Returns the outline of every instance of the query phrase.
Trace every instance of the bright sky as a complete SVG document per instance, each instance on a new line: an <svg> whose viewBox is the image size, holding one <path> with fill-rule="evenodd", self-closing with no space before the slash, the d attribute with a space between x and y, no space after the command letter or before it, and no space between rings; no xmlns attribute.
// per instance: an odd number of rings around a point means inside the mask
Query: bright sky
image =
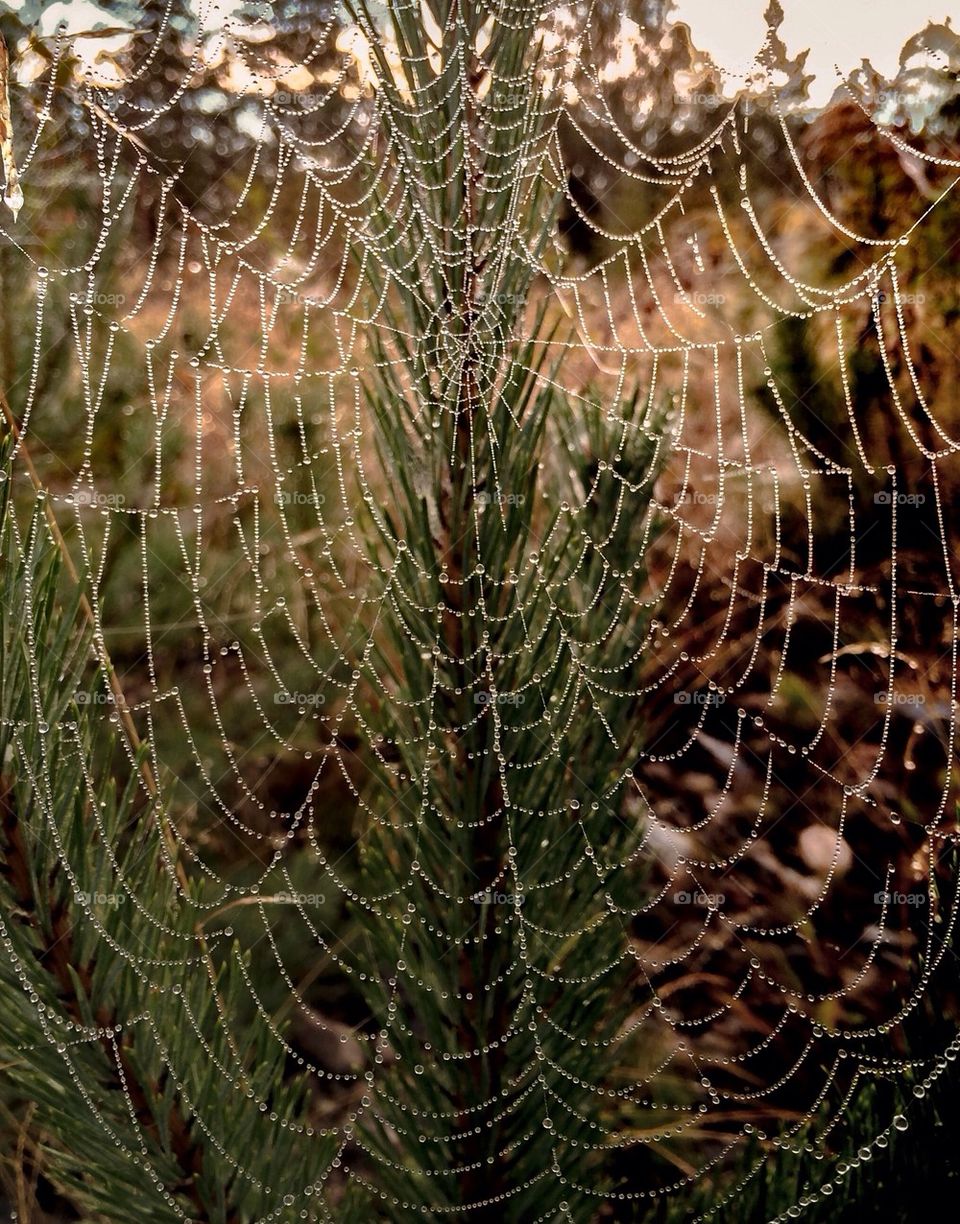
<svg viewBox="0 0 960 1224"><path fill-rule="evenodd" d="M780 0L786 17L780 32L791 55L810 47L807 70L817 75L810 92L818 104L828 101L838 81L835 64L846 74L866 58L885 76L895 76L902 45L931 20L942 22L949 18L953 27L960 33L960 0ZM763 18L768 0L676 0L675 17L689 25L695 45L710 53L719 66L734 75L749 72L767 31Z"/></svg>
<svg viewBox="0 0 960 1224"><path fill-rule="evenodd" d="M884 76L895 76L901 47L930 20L951 23L960 34L960 0L780 0L786 17L780 31L791 55L810 47L807 70L816 76L810 92L815 103L826 103L839 83L835 64L845 75L866 57ZM689 24L695 45L708 52L729 77L731 91L738 87L741 77L751 71L766 33L763 15L769 0L675 0L674 18ZM117 20L92 0L54 0L44 6L39 23L42 34L50 36L62 20L71 32L93 29L97 24L115 25ZM207 26L236 7L238 0L191 0L198 12L204 12ZM0 0L0 7L20 8L25 0Z"/></svg>

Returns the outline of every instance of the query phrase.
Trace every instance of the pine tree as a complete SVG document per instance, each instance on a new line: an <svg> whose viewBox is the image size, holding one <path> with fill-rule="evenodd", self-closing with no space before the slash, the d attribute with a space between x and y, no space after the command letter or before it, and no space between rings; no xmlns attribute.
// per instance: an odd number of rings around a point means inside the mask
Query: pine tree
<svg viewBox="0 0 960 1224"><path fill-rule="evenodd" d="M15 514L9 478L0 487L2 594L0 601L0 896L0 1045L4 1064L3 1095L6 1109L29 1115L27 1157L64 1198L88 1217L121 1223L193 1219L225 1222L261 1219L287 1195L324 1180L335 1147L331 1139L302 1140L305 1115L304 1083L290 1087L283 1074L283 1053L261 1017L228 1029L223 1018L242 1014L245 988L238 961L217 970L197 939L183 893L202 899L196 884L186 885L165 834L161 799L143 785L147 748L133 746L121 722L106 726L97 713L110 690L108 676L89 675L90 631L83 616L84 590L64 569L59 536L45 513L42 497L27 503L25 520Z"/></svg>
<svg viewBox="0 0 960 1224"><path fill-rule="evenodd" d="M623 817L624 785L640 733L634 681L647 620L643 602L646 553L653 527L648 511L663 421L638 395L621 405L571 403L555 390L545 318L530 308L533 268L545 253L559 194L544 171L551 119L530 52L538 19L534 6L494 19L482 61L476 49L486 14L452 0L430 5L440 36L431 41L418 15L398 4L389 14L403 67L378 59L382 127L392 147L396 199L381 198L370 246L383 260L373 288L387 304L365 390L385 469L394 474L394 499L384 511L369 501L391 577L386 596L387 645L370 661L371 677L390 676L392 694L371 717L371 731L384 736L382 801L366 849L364 894L389 898L359 911L367 931L369 998L394 1064L375 1097L366 1133L381 1152L383 1185L401 1219L416 1204L457 1218L588 1219L592 1193L602 1186L606 1130L596 1094L616 1061L618 1029L630 1006L630 964L624 914L635 908L637 877L630 861L643 830Z"/></svg>

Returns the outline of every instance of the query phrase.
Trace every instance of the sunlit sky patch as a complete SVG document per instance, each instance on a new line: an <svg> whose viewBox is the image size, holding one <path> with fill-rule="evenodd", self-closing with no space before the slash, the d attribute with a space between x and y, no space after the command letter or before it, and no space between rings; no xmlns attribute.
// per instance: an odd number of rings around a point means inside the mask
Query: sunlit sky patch
<svg viewBox="0 0 960 1224"><path fill-rule="evenodd" d="M896 75L902 45L930 21L947 23L960 32L960 0L781 0L785 18L779 32L791 56L810 48L806 71L813 75L810 99L819 106L829 101L840 79L866 59L886 78ZM722 70L728 92L735 92L752 72L766 35L765 13L769 0L675 0L672 17L689 25L695 45L708 53ZM117 16L93 0L55 0L41 8L36 28L43 38L52 38L61 24L69 36L96 34L80 41L75 50L96 84L118 84L110 57L125 42ZM192 0L192 6L208 32L230 25L240 0ZM607 80L628 74L635 65L630 35L637 32L633 22L625 20L620 60L611 63L603 73ZM0 0L0 8L23 10L25 0ZM244 37L249 41L254 32L247 27ZM29 64L17 76L29 75Z"/></svg>
<svg viewBox="0 0 960 1224"><path fill-rule="evenodd" d="M885 77L895 76L903 44L930 21L947 22L960 32L960 0L781 0L784 16L780 34L792 56L810 47L807 71L816 76L811 86L811 100L819 105L828 102L839 80L838 69L844 76L866 59ZM730 88L735 89L751 70L766 35L764 16L768 0L676 0L675 17L689 25L695 45L707 51L728 76Z"/></svg>

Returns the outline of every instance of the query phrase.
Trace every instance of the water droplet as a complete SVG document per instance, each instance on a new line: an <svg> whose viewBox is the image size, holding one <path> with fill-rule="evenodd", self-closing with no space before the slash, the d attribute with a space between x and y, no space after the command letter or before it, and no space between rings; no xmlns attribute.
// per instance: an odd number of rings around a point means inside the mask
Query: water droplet
<svg viewBox="0 0 960 1224"><path fill-rule="evenodd" d="M24 203L24 195L19 183L14 183L12 186L8 183L3 196L4 202L11 212L13 216L15 222Z"/></svg>

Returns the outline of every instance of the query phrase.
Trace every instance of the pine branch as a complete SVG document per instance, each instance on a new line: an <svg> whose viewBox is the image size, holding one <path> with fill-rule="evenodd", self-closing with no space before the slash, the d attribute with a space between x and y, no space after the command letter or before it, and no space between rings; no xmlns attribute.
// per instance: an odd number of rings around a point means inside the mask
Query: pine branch
<svg viewBox="0 0 960 1224"><path fill-rule="evenodd" d="M0 539L3 562L0 646L0 757L4 762L0 800L0 893L3 897L0 969L0 1057L5 1063L4 1096L14 1109L18 1100L36 1103L31 1128L43 1150L44 1171L60 1193L90 1217L114 1222L194 1219L233 1224L258 1219L313 1182L321 1194L337 1142L308 1132L306 1086L287 1083L275 1036L258 1016L245 1025L239 1044L222 1021L248 1011L244 983L226 930L214 931L222 963L211 991L209 961L193 930L191 911L201 895L170 877L154 799L143 791L140 748L119 794L114 784L116 748L92 714L89 693L105 690L82 684L90 653L75 584L61 584L61 560L38 507L22 532L11 504L8 479L4 485Z"/></svg>
<svg viewBox="0 0 960 1224"><path fill-rule="evenodd" d="M373 290L386 304L367 396L396 492L389 519L370 504L371 533L386 543L388 634L369 676L397 676L397 701L384 700L376 726L400 765L382 770L383 801L364 851L365 893L393 899L362 909L370 1001L396 1062L375 1096L366 1136L392 1220L425 1208L468 1220L589 1219L594 1207L585 1186L603 1186L606 1133L595 1090L606 1083L630 1000L630 944L617 904L633 909L637 875L627 865L641 831L621 819L621 779L638 745L635 672L646 621L643 559L654 529L648 513L663 434L662 418L643 419L637 400L608 415L588 405L568 406L554 393L543 312L531 333L524 319L532 282L530 253L545 249L559 204L538 162L549 133L532 60L536 12L520 30L494 21L484 65L475 53L478 18L451 2L433 6L442 37L437 71L424 70L431 51L420 22L400 7L390 12L405 71L382 63L378 100L406 194L379 201L381 267L369 269ZM542 504L560 504L570 480L584 519ZM474 95L488 70L491 84L483 106ZM417 173L402 174L408 155Z"/></svg>

